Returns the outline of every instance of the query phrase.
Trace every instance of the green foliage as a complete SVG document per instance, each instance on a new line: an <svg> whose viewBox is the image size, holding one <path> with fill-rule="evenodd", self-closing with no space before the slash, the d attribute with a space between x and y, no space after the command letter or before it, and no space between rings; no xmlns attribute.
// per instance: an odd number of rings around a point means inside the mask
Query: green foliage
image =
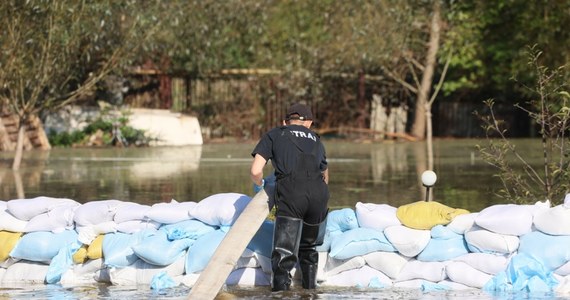
<svg viewBox="0 0 570 300"><path fill-rule="evenodd" d="M552 70L540 64L541 52L532 47L528 53L528 65L537 75L535 85L523 87L535 97L526 106L514 105L526 112L534 121L542 138L536 141L541 143L542 149L543 164L539 166L528 164L528 158L517 151L515 141L508 138L504 123L495 116L493 109L494 101L490 100L485 102L489 109L489 115L480 116L487 134L488 144L483 146L478 146L484 160L498 169L497 177L501 180L503 187L499 192L499 196L516 203L531 203L538 201L549 200L555 204L564 199L564 195L570 192L570 139L568 135L570 130L570 96L568 92L567 71L563 66Z"/></svg>

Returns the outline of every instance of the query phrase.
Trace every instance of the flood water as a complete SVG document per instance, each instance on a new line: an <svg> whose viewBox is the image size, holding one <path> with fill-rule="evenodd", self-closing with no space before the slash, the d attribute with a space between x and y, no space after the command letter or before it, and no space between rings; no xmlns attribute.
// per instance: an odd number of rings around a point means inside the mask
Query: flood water
<svg viewBox="0 0 570 300"><path fill-rule="evenodd" d="M0 200L18 199L18 185L26 198L41 196L70 198L82 203L95 200L116 199L150 205L174 199L178 201L198 201L215 193L234 192L252 195L252 185L248 175L254 142L177 147L81 149L59 149L26 152L19 175L13 173L10 169L13 153L0 152ZM419 179L422 171L427 168L425 142L360 143L325 140L330 172L330 208L354 207L357 202L390 204L395 207L424 199L424 190ZM451 207L467 209L474 212L504 201L495 194L502 184L494 175L496 170L481 159L475 145L485 143L484 140L470 140L436 140L434 144L434 169L438 178L433 190L434 200ZM225 291L224 299L426 299L505 299L510 297L490 295L478 290L424 293L418 290L338 288L325 288L312 292L299 290L281 294L270 294L267 287L251 288L230 288ZM147 287L90 286L68 287L50 285L29 287L0 287L0 299L22 299L34 297L40 299L122 299L155 298L184 299L190 288L182 287L156 292ZM521 140L519 150L530 154L538 163L540 155L538 140ZM266 166L265 175L271 174L271 166Z"/></svg>

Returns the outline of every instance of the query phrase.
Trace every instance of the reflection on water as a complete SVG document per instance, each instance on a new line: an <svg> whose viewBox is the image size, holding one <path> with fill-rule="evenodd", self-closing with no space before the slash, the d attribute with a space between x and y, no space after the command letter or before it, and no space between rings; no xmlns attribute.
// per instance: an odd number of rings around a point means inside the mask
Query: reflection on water
<svg viewBox="0 0 570 300"><path fill-rule="evenodd" d="M149 204L175 199L179 201L198 201L212 194L224 192L252 193L249 171L253 143L236 143L232 144L209 144L198 146L140 148L82 149L59 149L26 152L20 173L26 198L45 196L70 198L83 203L92 200L114 199ZM426 169L425 144L404 142L400 143L362 144L326 140L325 144L329 160L331 200L331 208L354 207L357 202L384 203L397 206L425 199L424 190L419 180L421 172ZM452 207L463 208L475 211L503 201L493 194L500 186L498 179L493 177L495 170L481 159L475 147L479 140L439 140L434 143L435 165L438 180L434 188L434 200ZM18 199L15 176L10 169L13 153L0 152L0 200ZM534 151L532 143L522 141L518 151ZM266 175L273 171L269 164L264 171Z"/></svg>

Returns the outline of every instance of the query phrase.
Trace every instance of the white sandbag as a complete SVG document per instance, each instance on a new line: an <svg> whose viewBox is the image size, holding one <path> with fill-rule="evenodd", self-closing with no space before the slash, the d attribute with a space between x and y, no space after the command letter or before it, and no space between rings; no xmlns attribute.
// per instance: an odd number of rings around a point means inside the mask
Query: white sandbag
<svg viewBox="0 0 570 300"><path fill-rule="evenodd" d="M544 233L552 235L570 235L570 207L567 207L565 203L557 206L547 209L539 211L534 217L533 221L536 228Z"/></svg>
<svg viewBox="0 0 570 300"><path fill-rule="evenodd" d="M30 220L34 217L40 214L45 213L51 210L55 207L64 204L79 203L71 199L63 198L57 198L41 196L36 198L24 199L19 199L11 200L7 202L7 209L12 215L18 219L26 221Z"/></svg>
<svg viewBox="0 0 570 300"><path fill-rule="evenodd" d="M333 276L339 273L350 270L354 269L358 269L364 266L366 263L365 259L361 256L356 256L351 258L345 259L338 259L331 257L328 258L324 266L324 270L327 277Z"/></svg>
<svg viewBox="0 0 570 300"><path fill-rule="evenodd" d="M487 282L493 278L493 275L480 271L472 267L464 262L458 261L454 261L447 264L446 269L446 273L450 280L468 286L481 289Z"/></svg>
<svg viewBox="0 0 570 300"><path fill-rule="evenodd" d="M188 287L192 287L196 282L198 279L200 275L200 273L193 273L191 274L186 274L179 276L173 278L175 282L179 282L184 285Z"/></svg>
<svg viewBox="0 0 570 300"><path fill-rule="evenodd" d="M354 269L339 273L333 276L328 277L326 281L325 281L320 285L325 286L332 286L355 287L369 287L372 282L377 282L381 283L385 287L389 287L393 285L393 281L383 273L366 265L358 269Z"/></svg>
<svg viewBox="0 0 570 300"><path fill-rule="evenodd" d="M272 273L271 262L271 258L260 254L246 248L237 262L234 269L243 268L261 268L264 272L268 273ZM319 266L321 263L321 255L319 252ZM326 252L324 258L326 262Z"/></svg>
<svg viewBox="0 0 570 300"><path fill-rule="evenodd" d="M241 268L235 269L231 272L226 280L226 285L231 286L239 285L240 286L267 286L271 285L271 278L270 274L266 273L260 268L251 268Z"/></svg>
<svg viewBox="0 0 570 300"><path fill-rule="evenodd" d="M414 257L420 253L427 245L431 239L431 235L430 230L424 230L414 229L401 225L397 225L393 226L387 227L384 231L385 236L399 253L405 256L410 257Z"/></svg>
<svg viewBox="0 0 570 300"><path fill-rule="evenodd" d="M127 286L146 285L150 285L154 276L162 272L166 272L167 275L173 278L184 274L184 256L181 256L179 259L170 265L163 267L161 267L149 264L141 260L138 260L134 263L128 266L121 268L110 268L110 277L113 285Z"/></svg>
<svg viewBox="0 0 570 300"><path fill-rule="evenodd" d="M100 271L105 268L103 263L103 259L97 259L95 260L87 260L85 263L72 265L70 269L63 273L59 282L63 286L85 285L94 284L98 284L97 275Z"/></svg>
<svg viewBox="0 0 570 300"><path fill-rule="evenodd" d="M148 219L146 216L151 207L150 205L145 205L137 203L131 202L123 202L118 206L113 220L118 223L135 220L144 220Z"/></svg>
<svg viewBox="0 0 570 300"><path fill-rule="evenodd" d="M113 221L116 212L118 208L123 202L119 200L99 200L88 202L83 204L75 210L74 220L77 226L83 226L94 225L110 221Z"/></svg>
<svg viewBox="0 0 570 300"><path fill-rule="evenodd" d="M7 209L7 203L3 201L3 207L0 207L0 230L8 231L13 232L23 232L26 226L28 221L18 219L10 213Z"/></svg>
<svg viewBox="0 0 570 300"><path fill-rule="evenodd" d="M207 224L214 226L231 226L239 216L243 210L249 203L252 198L244 194L234 193L220 193L209 196L198 202L190 212L191 216Z"/></svg>
<svg viewBox="0 0 570 300"><path fill-rule="evenodd" d="M392 279L396 278L403 268L407 263L411 259L398 253L390 252L381 252L379 251L377 252L370 253L363 256L366 264L375 269L380 271Z"/></svg>
<svg viewBox="0 0 570 300"><path fill-rule="evenodd" d="M463 234L467 231L473 227L475 220L479 213L478 212L476 213L462 214L454 217L452 221L448 224L445 226L451 230L458 234Z"/></svg>
<svg viewBox="0 0 570 300"><path fill-rule="evenodd" d="M397 225L401 225L400 220L396 217L397 208L386 204L382 204L368 203L357 202L355 208L357 220L360 227L369 228L375 229L383 231L386 227Z"/></svg>
<svg viewBox="0 0 570 300"><path fill-rule="evenodd" d="M21 260L8 267L4 275L1 279L1 284L44 284L46 275L48 270L48 265L43 263Z"/></svg>
<svg viewBox="0 0 570 300"><path fill-rule="evenodd" d="M476 226L465 233L465 239L468 245L470 252L494 253L503 254L509 254L513 253L518 249L520 240L518 236L496 233Z"/></svg>
<svg viewBox="0 0 570 300"><path fill-rule="evenodd" d="M434 282L438 282L447 278L445 271L445 263L441 262L424 262L416 260L409 260L404 266L395 279L395 281L403 281L415 279L422 279Z"/></svg>
<svg viewBox="0 0 570 300"><path fill-rule="evenodd" d="M38 215L29 220L24 229L24 232L46 231L57 232L61 232L65 230L69 230L74 229L74 211L81 205L78 203L66 203L55 207L49 211Z"/></svg>
<svg viewBox="0 0 570 300"><path fill-rule="evenodd" d="M102 234L113 233L117 232L117 226L116 222L112 221L108 221L94 225L80 226L76 226L76 230L78 233L78 240L82 243L88 245L98 236Z"/></svg>
<svg viewBox="0 0 570 300"><path fill-rule="evenodd" d="M554 292L558 295L566 295L570 294L570 276L561 276L559 275L555 277L559 283L554 289Z"/></svg>
<svg viewBox="0 0 570 300"><path fill-rule="evenodd" d="M165 203L157 203L152 205L150 209L146 213L146 217L150 219L159 223L166 224L171 224L191 219L190 213L195 206L197 205L196 202L179 202L173 199L169 202Z"/></svg>
<svg viewBox="0 0 570 300"><path fill-rule="evenodd" d="M129 220L131 221L126 221L119 223L116 224L116 231L126 233L130 234L145 230L156 230L163 224L150 220Z"/></svg>
<svg viewBox="0 0 570 300"><path fill-rule="evenodd" d="M73 230L67 230L57 233L47 232L41 231L24 234L10 253L10 256L14 258L49 264L54 257L58 254L59 250L67 246L68 245L77 241L77 233Z"/></svg>
<svg viewBox="0 0 570 300"><path fill-rule="evenodd" d="M482 210L475 219L475 224L490 231L501 234L519 236L528 233L532 230L533 219L532 208L527 205L504 204L502 205L493 205Z"/></svg>
<svg viewBox="0 0 570 300"><path fill-rule="evenodd" d="M357 256L359 256L376 251L380 251L395 252L396 250L387 239L382 231L368 228L356 228L342 233L339 235L335 236L331 243L331 249L329 253L329 256L339 259L345 259Z"/></svg>
<svg viewBox="0 0 570 300"><path fill-rule="evenodd" d="M483 272L488 274L495 275L500 272L506 269L510 260L510 256L502 254L482 253L470 253L454 258L453 261L463 262L476 269Z"/></svg>

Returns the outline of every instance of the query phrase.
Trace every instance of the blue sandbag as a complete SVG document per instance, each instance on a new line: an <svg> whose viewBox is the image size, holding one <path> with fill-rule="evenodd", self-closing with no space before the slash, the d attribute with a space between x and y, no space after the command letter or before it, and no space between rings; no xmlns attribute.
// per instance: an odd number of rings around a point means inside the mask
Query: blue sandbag
<svg viewBox="0 0 570 300"><path fill-rule="evenodd" d="M342 233L342 234L335 236L331 243L331 249L329 255L330 256L337 259L346 259L367 254L375 251L396 252L396 250L390 242L388 241L383 232L375 229L367 228L357 228Z"/></svg>
<svg viewBox="0 0 570 300"><path fill-rule="evenodd" d="M77 241L78 233L74 230L65 230L58 233L43 231L31 232L22 236L10 254L13 258L45 263L49 264L54 257L58 254L60 250L68 245Z"/></svg>
<svg viewBox="0 0 570 300"><path fill-rule="evenodd" d="M458 234L441 225L437 225L432 228L431 233L432 237L424 249L417 255L416 259L420 261L431 262L435 261L440 262L447 261L465 254L469 253L468 245L463 235Z"/></svg>
<svg viewBox="0 0 570 300"><path fill-rule="evenodd" d="M248 243L247 248L258 254L262 255L266 257L271 257L272 250L272 246L274 227L274 222L269 220L265 220L262 224L260 228L253 237L249 244Z"/></svg>
<svg viewBox="0 0 570 300"><path fill-rule="evenodd" d="M160 293L160 291L167 288L171 288L176 286L176 284L172 278L165 272L167 271L163 271L159 273L155 275L154 275L151 281L150 288Z"/></svg>
<svg viewBox="0 0 570 300"><path fill-rule="evenodd" d="M216 230L206 234L199 238L188 250L185 262L185 270L186 274L198 273L202 271L206 266L212 257L216 249L224 238L227 233L223 230Z"/></svg>
<svg viewBox="0 0 570 300"><path fill-rule="evenodd" d="M520 237L520 244L518 250L518 254L526 254L535 259L549 271L553 271L563 265L570 260L570 236L559 236L549 235L536 230Z"/></svg>
<svg viewBox="0 0 570 300"><path fill-rule="evenodd" d="M201 236L209 232L216 230L216 226L212 226L195 219L191 219L171 224L166 224L160 227L158 230L166 232L169 240L185 239L188 238L193 239L197 239Z"/></svg>
<svg viewBox="0 0 570 300"><path fill-rule="evenodd" d="M157 266L167 266L173 263L186 252L186 250L196 241L189 238L169 240L165 231L159 231L155 234L144 238L139 244L132 246L133 252L141 259L150 264Z"/></svg>
<svg viewBox="0 0 570 300"><path fill-rule="evenodd" d="M57 283L61 280L61 276L74 264L73 259L73 254L83 245L78 241L74 241L76 242L71 243L60 249L58 253L52 260L48 268L46 275L46 283L51 284Z"/></svg>
<svg viewBox="0 0 570 300"><path fill-rule="evenodd" d="M113 233L109 233L104 236L102 247L104 262L106 266L119 268L128 266L136 262L140 258L133 252L133 246L140 244L143 239L154 234L157 230L144 230L136 233L129 234L119 232Z"/></svg>
<svg viewBox="0 0 570 300"><path fill-rule="evenodd" d="M359 225L357 219L356 214L354 210L350 208L342 208L344 209L329 211L327 218L326 230L330 232L339 230L343 232L347 231L352 229L359 228Z"/></svg>

